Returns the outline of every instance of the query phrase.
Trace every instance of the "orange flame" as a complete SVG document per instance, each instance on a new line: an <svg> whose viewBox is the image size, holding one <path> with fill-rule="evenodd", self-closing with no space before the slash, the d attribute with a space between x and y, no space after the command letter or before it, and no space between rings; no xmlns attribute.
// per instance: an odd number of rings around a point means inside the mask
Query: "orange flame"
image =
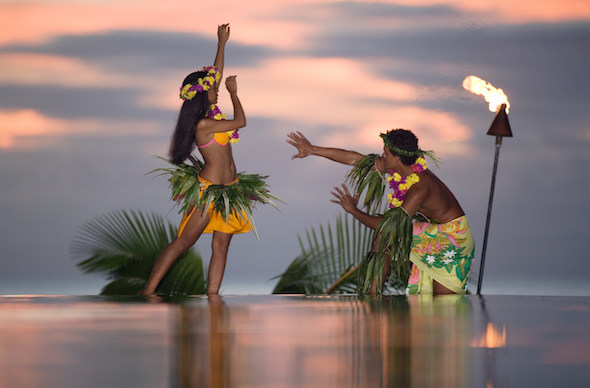
<svg viewBox="0 0 590 388"><path fill-rule="evenodd" d="M475 94L484 96L485 100L489 103L489 110L493 112L497 112L502 104L506 104L506 112L508 113L510 105L507 97L502 89L498 89L486 81L474 75L470 75L465 78L462 84L463 88Z"/></svg>
<svg viewBox="0 0 590 388"><path fill-rule="evenodd" d="M480 341L474 340L471 346L477 347L492 348L496 348L505 347L506 341L506 330L504 326L502 328L500 332L493 323L488 323L486 331L485 331L479 340Z"/></svg>

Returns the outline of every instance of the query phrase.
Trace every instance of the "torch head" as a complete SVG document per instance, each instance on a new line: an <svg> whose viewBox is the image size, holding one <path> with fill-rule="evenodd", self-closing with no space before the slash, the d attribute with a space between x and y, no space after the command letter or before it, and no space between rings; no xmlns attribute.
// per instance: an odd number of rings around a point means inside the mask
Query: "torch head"
<svg viewBox="0 0 590 388"><path fill-rule="evenodd" d="M502 104L487 133L487 135L499 137L513 137L507 115L506 110L506 104Z"/></svg>

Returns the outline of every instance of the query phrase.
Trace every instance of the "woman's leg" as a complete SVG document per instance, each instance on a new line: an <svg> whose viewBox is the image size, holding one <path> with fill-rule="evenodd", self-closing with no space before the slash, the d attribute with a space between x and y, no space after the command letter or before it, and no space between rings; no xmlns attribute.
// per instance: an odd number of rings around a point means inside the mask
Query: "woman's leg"
<svg viewBox="0 0 590 388"><path fill-rule="evenodd" d="M198 239L209 222L209 218L205 212L195 211L190 217L181 235L173 240L160 254L154 265L149 279L145 287L139 294L150 295L154 294L160 282L172 265L180 255L187 251Z"/></svg>
<svg viewBox="0 0 590 388"><path fill-rule="evenodd" d="M207 295L218 295L225 269L229 247L233 235L216 231L213 233L212 244L212 254L209 266L208 275Z"/></svg>

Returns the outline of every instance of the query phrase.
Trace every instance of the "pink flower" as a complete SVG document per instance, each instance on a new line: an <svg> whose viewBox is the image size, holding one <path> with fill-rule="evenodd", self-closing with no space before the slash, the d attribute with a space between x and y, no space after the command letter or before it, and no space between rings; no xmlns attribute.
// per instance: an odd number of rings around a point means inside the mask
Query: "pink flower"
<svg viewBox="0 0 590 388"><path fill-rule="evenodd" d="M412 164L411 168L414 173L418 173L424 171L424 167L422 165L415 163L416 164Z"/></svg>

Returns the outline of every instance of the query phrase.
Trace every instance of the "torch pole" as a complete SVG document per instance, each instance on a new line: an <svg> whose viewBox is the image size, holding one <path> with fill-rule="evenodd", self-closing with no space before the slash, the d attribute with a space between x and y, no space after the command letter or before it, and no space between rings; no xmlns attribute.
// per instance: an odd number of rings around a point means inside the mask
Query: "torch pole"
<svg viewBox="0 0 590 388"><path fill-rule="evenodd" d="M479 272L478 284L477 291L477 295L481 295L481 291L483 278L483 274L485 265L485 261L490 221L495 187L495 183L500 149L502 142L502 136L496 136L495 151L495 155L492 176L489 198L487 214L485 228L483 244L482 249L481 262Z"/></svg>

